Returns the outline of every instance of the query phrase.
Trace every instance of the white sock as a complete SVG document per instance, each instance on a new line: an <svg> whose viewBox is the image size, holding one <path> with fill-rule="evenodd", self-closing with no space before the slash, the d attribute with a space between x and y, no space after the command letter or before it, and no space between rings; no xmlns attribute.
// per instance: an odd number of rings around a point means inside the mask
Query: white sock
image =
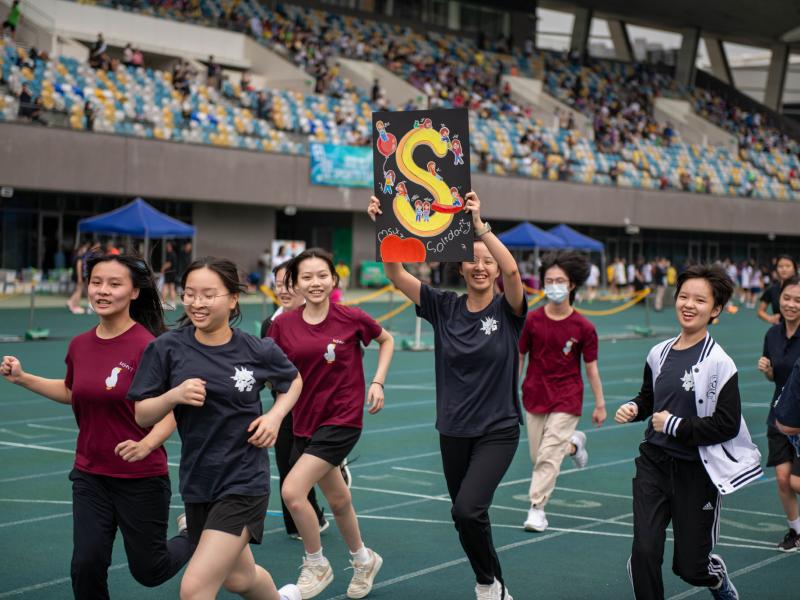
<svg viewBox="0 0 800 600"><path fill-rule="evenodd" d="M306 560L313 564L320 564L324 563L326 559L323 555L323 551L321 547L318 552L310 553L306 552Z"/></svg>
<svg viewBox="0 0 800 600"><path fill-rule="evenodd" d="M800 534L800 518L793 520L787 520L789 526L796 534Z"/></svg>
<svg viewBox="0 0 800 600"><path fill-rule="evenodd" d="M494 589L496 582L496 581L491 584L483 584L477 583L475 588L479 591L484 592L488 592Z"/></svg>
<svg viewBox="0 0 800 600"><path fill-rule="evenodd" d="M370 555L368 549L363 545L358 551L354 552L350 552L353 561L360 564L367 564L370 560Z"/></svg>

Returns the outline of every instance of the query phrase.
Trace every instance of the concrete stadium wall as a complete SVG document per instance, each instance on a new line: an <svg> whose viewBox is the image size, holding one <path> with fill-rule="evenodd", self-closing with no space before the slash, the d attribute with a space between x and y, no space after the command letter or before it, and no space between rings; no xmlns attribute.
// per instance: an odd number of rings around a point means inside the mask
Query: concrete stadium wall
<svg viewBox="0 0 800 600"><path fill-rule="evenodd" d="M292 204L300 210L353 212L353 253L356 260L374 258L372 230L363 213L369 190L314 186L309 183L309 158L149 140L4 122L0 127L0 184L22 189L46 191L63 191L195 202L198 227L209 234L218 224L221 232L208 240L210 251L234 242L251 256L264 248L260 230L274 231L274 212ZM475 174L472 183L483 199L485 218L511 221L534 220L538 222L621 227L628 223L642 228L785 235L796 236L800 213L800 203L628 189ZM210 202L215 208L202 207Z"/></svg>
<svg viewBox="0 0 800 600"><path fill-rule="evenodd" d="M228 205L204 203L196 203L193 208L193 223L197 230L195 256L215 256L229 258L248 272L258 269L258 259L263 251L275 237L275 209L267 206L239 205Z"/></svg>

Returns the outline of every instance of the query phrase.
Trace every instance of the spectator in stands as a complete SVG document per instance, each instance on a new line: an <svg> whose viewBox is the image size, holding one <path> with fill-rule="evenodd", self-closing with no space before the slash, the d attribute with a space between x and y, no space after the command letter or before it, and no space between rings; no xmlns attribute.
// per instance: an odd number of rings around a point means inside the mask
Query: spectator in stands
<svg viewBox="0 0 800 600"><path fill-rule="evenodd" d="M489 157L488 153L484 151L479 151L479 157L478 170L484 173L488 172L489 162Z"/></svg>
<svg viewBox="0 0 800 600"><path fill-rule="evenodd" d="M84 116L84 123L86 131L94 131L95 111L91 101L87 99L84 104L83 112Z"/></svg>
<svg viewBox="0 0 800 600"><path fill-rule="evenodd" d="M133 62L134 52L131 44L129 42L123 50L123 54L122 63L125 67L133 66Z"/></svg>
<svg viewBox="0 0 800 600"><path fill-rule="evenodd" d="M133 52L133 58L132 62L133 66L139 68L144 67L144 56L140 48L136 47Z"/></svg>
<svg viewBox="0 0 800 600"><path fill-rule="evenodd" d="M687 171L681 171L679 176L680 190L687 192L691 191L691 177Z"/></svg>
<svg viewBox="0 0 800 600"><path fill-rule="evenodd" d="M16 31L21 17L21 10L19 6L20 2L19 0L13 0L12 4L6 19L3 24L3 36L10 34L11 39L15 40Z"/></svg>
<svg viewBox="0 0 800 600"><path fill-rule="evenodd" d="M272 107L271 97L269 96L263 90L258 92L256 102L255 110L257 118L266 120L270 120L270 114Z"/></svg>
<svg viewBox="0 0 800 600"><path fill-rule="evenodd" d="M243 92L250 92L254 91L252 80L252 75L249 70L245 70L242 74L240 80L240 87Z"/></svg>
<svg viewBox="0 0 800 600"><path fill-rule="evenodd" d="M19 100L18 117L29 119L33 122L43 125L49 124L41 117L42 105L41 97L34 97L30 89L26 83L23 83L19 94Z"/></svg>
<svg viewBox="0 0 800 600"><path fill-rule="evenodd" d="M376 103L380 95L381 90L378 78L375 78L371 90L371 100L373 104Z"/></svg>
<svg viewBox="0 0 800 600"><path fill-rule="evenodd" d="M220 65L215 62L215 57L210 54L207 65L207 86L219 90L221 86L221 75L222 71Z"/></svg>
<svg viewBox="0 0 800 600"><path fill-rule="evenodd" d="M704 193L708 194L712 192L712 184L710 176L707 172L703 176L703 193Z"/></svg>
<svg viewBox="0 0 800 600"><path fill-rule="evenodd" d="M92 45L90 53L89 62L90 66L95 69L103 68L107 57L107 51L108 47L105 41L102 33L98 33L95 43Z"/></svg>

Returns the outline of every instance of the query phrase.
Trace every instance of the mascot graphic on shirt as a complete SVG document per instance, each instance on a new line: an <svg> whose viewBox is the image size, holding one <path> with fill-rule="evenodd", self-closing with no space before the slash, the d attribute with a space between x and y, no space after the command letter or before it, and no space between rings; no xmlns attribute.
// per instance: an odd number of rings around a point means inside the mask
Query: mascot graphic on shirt
<svg viewBox="0 0 800 600"><path fill-rule="evenodd" d="M112 390L117 384L118 380L118 376L122 369L119 367L114 367L111 372L111 375L105 379L105 385L107 390Z"/></svg>
<svg viewBox="0 0 800 600"><path fill-rule="evenodd" d="M234 382L234 384L238 391L243 392L247 391L248 392L252 391L255 380L253 376L253 371L247 369L243 367L235 367L235 375L230 377Z"/></svg>
<svg viewBox="0 0 800 600"><path fill-rule="evenodd" d="M336 343L331 343L327 345L327 350L324 355L325 360L329 363L333 363L336 359L335 350Z"/></svg>

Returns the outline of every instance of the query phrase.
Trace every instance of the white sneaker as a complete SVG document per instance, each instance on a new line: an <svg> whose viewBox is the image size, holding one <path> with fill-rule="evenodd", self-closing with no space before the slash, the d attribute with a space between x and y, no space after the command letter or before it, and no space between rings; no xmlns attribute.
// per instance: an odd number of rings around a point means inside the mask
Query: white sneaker
<svg viewBox="0 0 800 600"><path fill-rule="evenodd" d="M347 597L353 599L358 599L363 598L371 592L375 578L382 566L383 560L381 556L372 550L368 549L368 551L371 556L371 561L363 565L351 560L351 563L354 573L346 593Z"/></svg>
<svg viewBox="0 0 800 600"><path fill-rule="evenodd" d="M304 558L297 584L303 600L315 597L331 584L334 578L334 573L328 560L325 558L323 562L316 564L311 562Z"/></svg>
<svg viewBox="0 0 800 600"><path fill-rule="evenodd" d="M577 468L584 468L588 463L588 453L586 449L586 435L581 431L577 431L570 437L570 443L574 444L576 448L576 452L571 457Z"/></svg>
<svg viewBox="0 0 800 600"><path fill-rule="evenodd" d="M301 600L302 598L300 590L295 584L287 584L279 589L278 592L281 600Z"/></svg>
<svg viewBox="0 0 800 600"><path fill-rule="evenodd" d="M176 521L179 535L184 534L188 530L187 523L186 514L182 513L177 517Z"/></svg>
<svg viewBox="0 0 800 600"><path fill-rule="evenodd" d="M542 509L531 507L528 512L528 516L524 523L524 529L527 531L542 532L546 530L548 526L548 520L547 522L545 511Z"/></svg>
<svg viewBox="0 0 800 600"><path fill-rule="evenodd" d="M496 578L494 582L491 586L476 584L475 590L476 594L476 600L513 600L507 589L503 598L503 586Z"/></svg>

